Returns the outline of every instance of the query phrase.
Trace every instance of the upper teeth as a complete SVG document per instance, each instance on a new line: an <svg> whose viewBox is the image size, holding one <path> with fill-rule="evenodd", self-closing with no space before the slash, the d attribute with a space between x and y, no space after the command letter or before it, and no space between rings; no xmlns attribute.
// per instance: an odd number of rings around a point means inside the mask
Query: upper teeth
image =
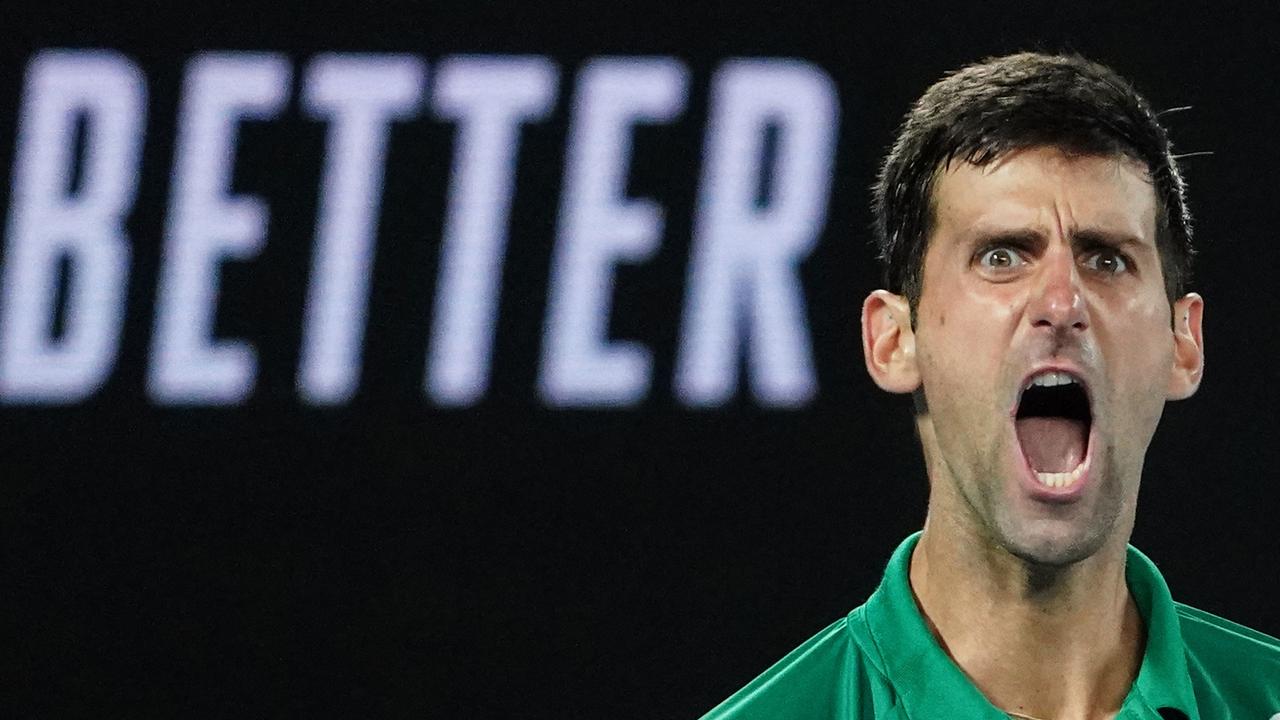
<svg viewBox="0 0 1280 720"><path fill-rule="evenodd" d="M1038 386L1051 387L1079 382L1074 377L1069 374L1064 372L1051 371L1037 375L1028 383L1027 387Z"/></svg>

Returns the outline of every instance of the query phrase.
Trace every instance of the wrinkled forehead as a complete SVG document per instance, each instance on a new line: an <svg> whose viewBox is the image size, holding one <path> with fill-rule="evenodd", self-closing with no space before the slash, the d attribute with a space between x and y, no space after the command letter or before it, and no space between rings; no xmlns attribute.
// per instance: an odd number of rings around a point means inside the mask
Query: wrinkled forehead
<svg viewBox="0 0 1280 720"><path fill-rule="evenodd" d="M1078 154L1052 147L1036 147L1008 152L983 164L953 159L935 173L930 195L933 235L981 227L991 230L1033 230L1049 234L1076 229L1096 229L1135 237L1155 247L1158 203L1155 189L1145 165L1125 155Z"/></svg>

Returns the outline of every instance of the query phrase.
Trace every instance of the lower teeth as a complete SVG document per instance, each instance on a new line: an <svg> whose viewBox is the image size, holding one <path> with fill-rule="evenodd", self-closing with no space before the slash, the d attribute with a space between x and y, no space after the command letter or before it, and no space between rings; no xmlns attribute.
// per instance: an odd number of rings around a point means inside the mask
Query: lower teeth
<svg viewBox="0 0 1280 720"><path fill-rule="evenodd" d="M1070 472L1036 472L1037 479L1045 486L1057 488L1064 487L1069 485L1079 478L1083 468L1083 462Z"/></svg>

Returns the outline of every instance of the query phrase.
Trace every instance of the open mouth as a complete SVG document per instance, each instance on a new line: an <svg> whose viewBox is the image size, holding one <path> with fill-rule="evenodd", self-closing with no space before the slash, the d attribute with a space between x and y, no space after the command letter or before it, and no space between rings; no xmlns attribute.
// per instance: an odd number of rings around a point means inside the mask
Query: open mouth
<svg viewBox="0 0 1280 720"><path fill-rule="evenodd" d="M1045 371L1035 374L1025 385L1015 415L1015 429L1024 455L1040 484L1050 488L1063 488L1073 485L1084 473L1092 418L1089 398L1082 380L1069 373L1058 371Z"/></svg>

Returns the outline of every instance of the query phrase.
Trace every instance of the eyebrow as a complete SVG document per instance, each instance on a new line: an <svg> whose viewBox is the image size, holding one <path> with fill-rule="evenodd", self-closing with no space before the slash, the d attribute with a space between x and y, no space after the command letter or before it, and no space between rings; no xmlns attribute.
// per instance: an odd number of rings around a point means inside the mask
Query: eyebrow
<svg viewBox="0 0 1280 720"><path fill-rule="evenodd" d="M1073 247L1105 247L1151 249L1153 244L1135 236L1124 233L1115 233L1096 228L1081 228L1069 233ZM981 230L975 233L972 240L979 245L986 245L1004 243L1020 246L1031 246L1045 243L1046 235L1038 230L1030 229L1011 229L1009 230Z"/></svg>
<svg viewBox="0 0 1280 720"><path fill-rule="evenodd" d="M1116 248L1139 248L1143 249L1152 248L1153 245L1138 237L1121 233L1113 233L1098 229L1090 228L1082 228L1071 233L1073 245L1094 246L1104 246Z"/></svg>

